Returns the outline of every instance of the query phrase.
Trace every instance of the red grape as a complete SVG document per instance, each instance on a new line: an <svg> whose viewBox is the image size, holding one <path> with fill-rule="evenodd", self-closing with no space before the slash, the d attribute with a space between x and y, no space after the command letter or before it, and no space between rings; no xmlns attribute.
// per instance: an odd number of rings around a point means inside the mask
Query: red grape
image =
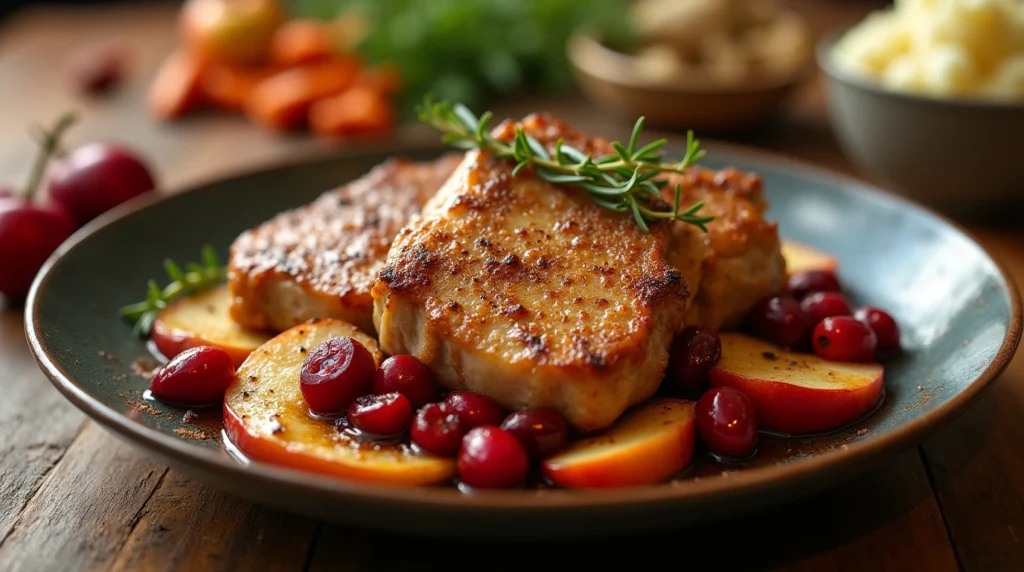
<svg viewBox="0 0 1024 572"><path fill-rule="evenodd" d="M141 159L126 149L115 145L94 143L76 149L64 158L53 165L49 183L49 191L51 199L67 208L75 217L79 224L85 223L125 201L153 190L155 185L151 171Z"/></svg>
<svg viewBox="0 0 1024 572"><path fill-rule="evenodd" d="M524 485L530 463L526 451L517 439L510 433L495 426L485 425L470 430L462 440L457 463L458 473L462 482L471 487L480 488L514 488Z"/></svg>
<svg viewBox="0 0 1024 572"><path fill-rule="evenodd" d="M567 420L559 412L549 409L529 409L512 413L503 421L500 427L517 438L532 458L544 458L560 451L567 444L569 427Z"/></svg>
<svg viewBox="0 0 1024 572"><path fill-rule="evenodd" d="M876 334L878 350L883 351L897 350L900 346L900 335L898 326L895 320L886 312L876 307L866 306L867 307L858 308L854 314L854 318L870 328Z"/></svg>
<svg viewBox="0 0 1024 572"><path fill-rule="evenodd" d="M849 316L837 316L823 319L815 328L812 337L813 349L818 355L827 360L852 362L868 362L873 360L877 345L877 339L875 333L866 325Z"/></svg>
<svg viewBox="0 0 1024 572"><path fill-rule="evenodd" d="M452 456L458 451L462 437L466 434L466 429L458 414L449 410L443 403L433 403L422 408L414 419L410 432L411 441L425 451L442 456Z"/></svg>
<svg viewBox="0 0 1024 572"><path fill-rule="evenodd" d="M723 386L710 389L701 396L695 407L696 425L699 436L712 453L728 458L741 459L749 457L754 451L757 440L757 422L754 407L747 396L735 388Z"/></svg>
<svg viewBox="0 0 1024 572"><path fill-rule="evenodd" d="M788 286L790 295L798 300L813 292L836 291L842 290L837 278L833 272L825 270L810 270L796 273L789 277Z"/></svg>
<svg viewBox="0 0 1024 572"><path fill-rule="evenodd" d="M200 407L214 404L221 401L227 388L234 379L235 372L232 358L224 349L211 346L201 346L187 349L171 360L151 381L150 392L157 399L170 405L186 407Z"/></svg>
<svg viewBox="0 0 1024 572"><path fill-rule="evenodd" d="M844 295L838 292L815 292L804 297L800 304L801 308L807 317L810 324L816 324L825 318L829 317L850 315L852 313L850 304Z"/></svg>
<svg viewBox="0 0 1024 572"><path fill-rule="evenodd" d="M414 356L406 354L399 354L387 358L376 372L372 391L377 394L396 392L403 394L415 410L437 399L438 388L430 369Z"/></svg>
<svg viewBox="0 0 1024 572"><path fill-rule="evenodd" d="M716 333L708 329L697 326L691 326L684 329L673 341L667 375L676 385L679 389L689 392L700 392L707 386L708 378L708 373L721 357L721 343Z"/></svg>
<svg viewBox="0 0 1024 572"><path fill-rule="evenodd" d="M447 409L459 415L467 430L482 425L499 425L505 417L505 412L502 407L489 398L481 394L469 391L453 391L446 397L445 404Z"/></svg>
<svg viewBox="0 0 1024 572"><path fill-rule="evenodd" d="M333 415L343 412L355 399L371 392L376 365L370 352L359 342L349 337L331 338L320 344L305 358L300 373L301 391L311 411L321 415Z"/></svg>
<svg viewBox="0 0 1024 572"><path fill-rule="evenodd" d="M73 233L76 228L62 215L53 209L22 203L20 199L6 199L0 205L0 293L15 299L23 298L27 294L36 275L44 263L57 247Z"/></svg>
<svg viewBox="0 0 1024 572"><path fill-rule="evenodd" d="M761 302L755 306L748 317L748 328L754 336L789 349L799 349L805 346L812 325L803 312L798 302L790 297L772 297Z"/></svg>
<svg viewBox="0 0 1024 572"><path fill-rule="evenodd" d="M403 432L410 426L413 416L413 410L407 398L399 393L387 393L362 396L353 401L348 410L349 421L359 430L380 435L395 435Z"/></svg>

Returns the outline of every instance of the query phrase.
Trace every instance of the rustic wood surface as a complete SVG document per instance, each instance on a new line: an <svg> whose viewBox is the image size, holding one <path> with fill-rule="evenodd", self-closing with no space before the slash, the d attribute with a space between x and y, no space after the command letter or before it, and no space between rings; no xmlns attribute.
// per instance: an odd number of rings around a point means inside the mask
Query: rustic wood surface
<svg viewBox="0 0 1024 572"><path fill-rule="evenodd" d="M475 543L471 545L374 533L269 510L209 488L159 464L92 423L53 389L36 367L25 345L20 308L0 309L0 491L0 570L101 569L136 570L316 570L495 569L573 565L603 569L614 561L633 569L658 567L659 560L707 563L719 569L846 570L1024 570L1024 409L1024 358L1016 359L995 386L975 407L916 449L846 485L730 523L613 541L534 544ZM35 8L0 24L0 180L16 182L24 176L33 150L24 130L30 120L48 121L69 107L81 110L85 121L73 133L71 143L99 138L125 141L152 157L166 189L334 145L301 137L268 136L234 117L200 116L169 127L150 120L141 108L144 92L158 61L174 45L174 5L126 4L103 7ZM763 128L731 137L740 142L764 147L857 175L844 159L829 130L818 81L813 81L791 101L783 117ZM64 61L69 52L109 40L130 46L134 59L128 83L113 97L92 101L79 99L67 87ZM972 223L970 230L1024 283L1024 232L1017 226L989 227ZM789 0L808 15L819 31L853 21L881 2ZM519 100L505 105L513 112L543 105L595 130L627 128L577 102Z"/></svg>

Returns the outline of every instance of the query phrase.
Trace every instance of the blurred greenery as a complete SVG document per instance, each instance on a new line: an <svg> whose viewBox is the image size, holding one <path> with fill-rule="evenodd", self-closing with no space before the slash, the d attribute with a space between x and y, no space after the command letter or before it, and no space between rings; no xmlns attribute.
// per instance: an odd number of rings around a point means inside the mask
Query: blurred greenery
<svg viewBox="0 0 1024 572"><path fill-rule="evenodd" d="M573 81L566 55L566 40L579 26L589 26L611 42L628 43L633 36L627 0L292 0L291 9L294 16L330 19L353 10L361 11L372 27L357 49L370 62L392 62L402 70L405 86L401 106L407 114L427 94L476 107L495 97L522 92L551 92L572 87Z"/></svg>

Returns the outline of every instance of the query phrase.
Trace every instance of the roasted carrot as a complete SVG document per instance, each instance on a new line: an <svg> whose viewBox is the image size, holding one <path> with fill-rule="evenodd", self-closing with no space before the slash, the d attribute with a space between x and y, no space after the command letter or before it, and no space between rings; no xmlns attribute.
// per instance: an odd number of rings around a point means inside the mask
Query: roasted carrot
<svg viewBox="0 0 1024 572"><path fill-rule="evenodd" d="M200 87L204 96L213 104L221 108L229 110L241 110L253 89L262 81L273 73L273 69L261 67L257 68L240 66L222 63L215 63L205 70L202 76Z"/></svg>
<svg viewBox="0 0 1024 572"><path fill-rule="evenodd" d="M376 66L364 68L359 74L356 79L356 85L368 87L386 96L392 95L398 92L401 87L401 77L399 69L394 64L382 64Z"/></svg>
<svg viewBox="0 0 1024 572"><path fill-rule="evenodd" d="M194 54L183 50L178 50L170 54L162 63L149 89L148 96L148 104L152 112L160 119L169 120L183 116L199 106L203 101L200 84L204 66Z"/></svg>
<svg viewBox="0 0 1024 572"><path fill-rule="evenodd" d="M289 67L313 61L330 58L335 53L333 37L326 23L315 20L300 20L288 21L276 30L271 40L270 49L270 59L273 64L283 67Z"/></svg>
<svg viewBox="0 0 1024 572"><path fill-rule="evenodd" d="M299 126L306 117L310 106L319 99L342 92L351 86L359 69L359 61L349 58L337 58L325 61L309 63L278 72L258 83L249 94L245 104L245 111L252 120L270 129L277 130L287 130Z"/></svg>
<svg viewBox="0 0 1024 572"><path fill-rule="evenodd" d="M309 122L313 131L321 135L334 136L385 131L392 127L395 121L395 111L387 98L377 91L366 87L357 85L337 95L326 97L315 102L309 110Z"/></svg>

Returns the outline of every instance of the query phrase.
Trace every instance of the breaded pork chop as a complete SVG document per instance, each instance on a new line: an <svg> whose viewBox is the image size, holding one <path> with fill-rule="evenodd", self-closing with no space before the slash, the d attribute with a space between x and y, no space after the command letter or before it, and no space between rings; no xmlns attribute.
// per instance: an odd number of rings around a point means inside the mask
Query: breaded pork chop
<svg viewBox="0 0 1024 572"><path fill-rule="evenodd" d="M512 163L472 150L420 217L399 233L373 290L374 320L385 353L412 353L429 366L446 387L476 389L510 408L543 407L557 409L579 430L598 430L612 423L627 407L647 399L658 387L668 360L668 347L682 324L689 290L679 271L665 260L671 236L671 224L655 224L645 234L628 215L599 207L581 190L549 184L524 171L512 178ZM587 138L551 117L534 115L522 120L523 129L549 147L559 138L596 155L610 152L607 142ZM516 126L506 123L495 130L495 137L511 138Z"/></svg>
<svg viewBox="0 0 1024 572"><path fill-rule="evenodd" d="M326 192L310 205L280 214L264 224L241 235L232 246L229 268L229 285L234 298L230 314L237 323L253 329L282 331L312 318L342 318L373 334L371 289L395 235L449 177L463 156L453 153L434 161L421 163L403 159L392 159L376 167L362 178L338 189Z"/></svg>

